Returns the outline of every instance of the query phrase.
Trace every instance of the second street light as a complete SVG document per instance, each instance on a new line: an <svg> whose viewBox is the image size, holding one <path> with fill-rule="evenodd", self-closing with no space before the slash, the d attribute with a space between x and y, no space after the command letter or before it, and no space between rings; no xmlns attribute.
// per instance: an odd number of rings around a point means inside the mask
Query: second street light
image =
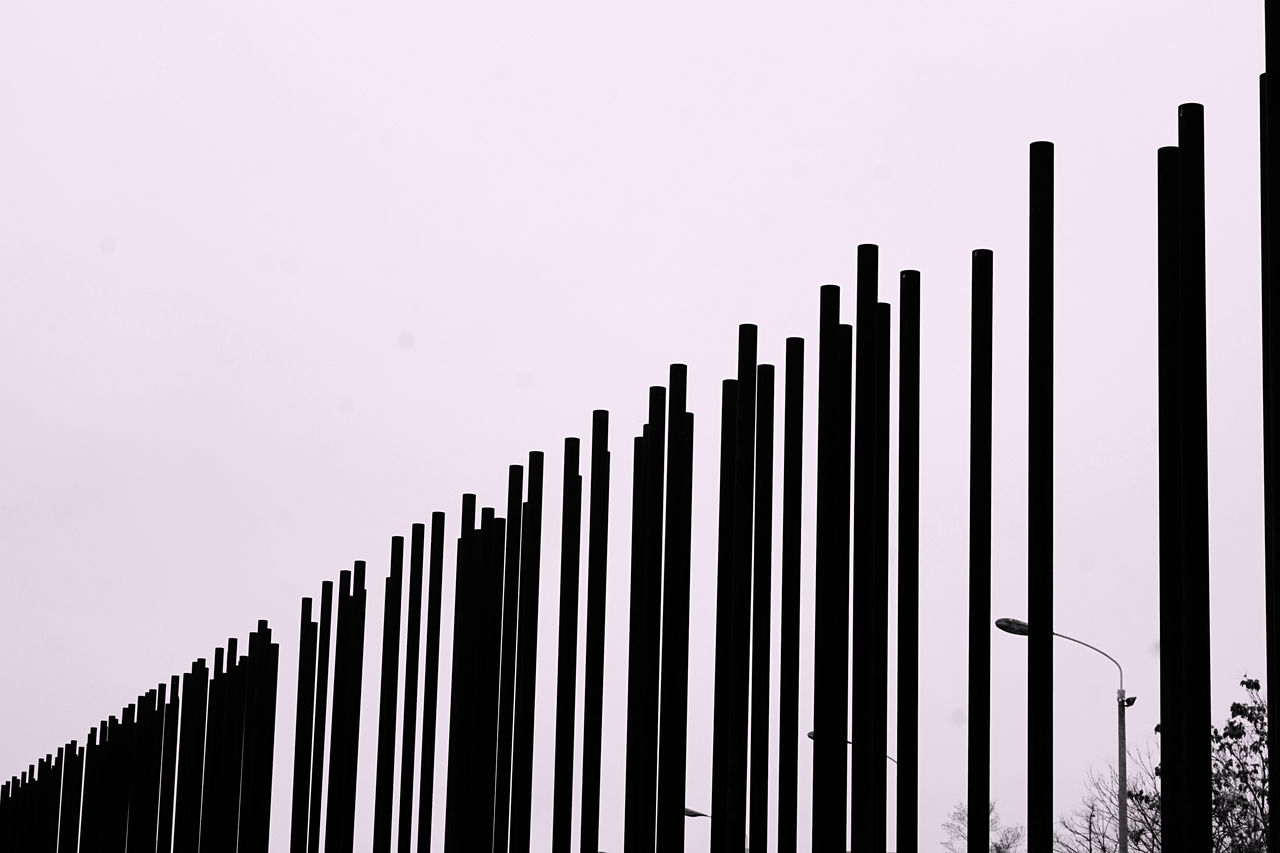
<svg viewBox="0 0 1280 853"><path fill-rule="evenodd" d="M1125 710L1136 702L1136 697L1127 697L1124 688L1122 667L1115 658L1093 645L1055 631L1053 635L1085 647L1107 658L1117 667L1120 679L1119 687L1117 691L1118 729L1118 831L1119 853L1128 853L1127 790L1127 756ZM1028 636L1030 632L1029 625L1025 621L1009 618L996 619L995 625L1001 630L1014 635Z"/></svg>

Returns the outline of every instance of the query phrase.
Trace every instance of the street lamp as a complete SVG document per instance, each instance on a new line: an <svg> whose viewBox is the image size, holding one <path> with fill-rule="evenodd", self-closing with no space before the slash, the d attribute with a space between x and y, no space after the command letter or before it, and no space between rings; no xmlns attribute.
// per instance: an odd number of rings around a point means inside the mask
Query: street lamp
<svg viewBox="0 0 1280 853"><path fill-rule="evenodd" d="M1117 660L1097 647L1072 637L1054 631L1051 635L1076 643L1100 654L1108 659L1116 666L1119 673L1120 685L1116 693L1118 714L1118 815L1119 853L1128 853L1127 787L1127 758L1125 710L1136 702L1136 697L1127 697L1123 685L1123 669ZM995 625L1001 630L1014 635L1028 636L1031 628L1025 621L1009 618L996 619Z"/></svg>

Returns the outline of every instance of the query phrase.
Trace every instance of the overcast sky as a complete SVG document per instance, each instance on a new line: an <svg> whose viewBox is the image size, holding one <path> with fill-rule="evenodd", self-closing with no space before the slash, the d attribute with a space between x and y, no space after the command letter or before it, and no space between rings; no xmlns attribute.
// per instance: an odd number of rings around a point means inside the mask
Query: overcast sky
<svg viewBox="0 0 1280 853"><path fill-rule="evenodd" d="M371 835L380 613L390 537L448 511L451 561L462 492L503 508L507 465L547 451L533 820L534 849L549 847L562 439L589 435L592 408L611 410L614 460L601 847L621 850L631 438L643 423L648 385L664 382L670 362L687 362L696 428L688 804L709 811L720 380L734 373L737 323L759 323L761 360L781 364L785 336L808 339L803 629L811 639L818 286L844 284L849 321L857 243L881 245L883 297L896 306L898 269L923 273L920 846L936 851L948 810L965 796L970 249L995 251L993 616L1026 614L1027 144L1051 139L1057 150L1055 627L1105 649L1126 666L1131 747L1145 748L1158 718L1156 335L1156 148L1176 142L1177 105L1200 101L1206 114L1213 719L1224 720L1242 674L1264 674L1257 82L1262 66L1262 3L929 1L652 3L269 0L182 3L9 1L0 11L0 318L0 685L0 773L15 773L216 647L268 617L281 646L272 850L286 850L299 602L358 558L371 562L357 844ZM1056 649L1055 812L1074 809L1087 774L1115 761L1115 669L1091 652L1061 642ZM992 795L1005 822L1025 823L1025 640L993 636ZM801 732L801 845L808 847L810 745ZM801 727L811 727L812 640L802 642ZM453 583L446 579L440 677L448 685ZM707 822L690 822L688 850L707 850ZM444 777L437 775L436 844L442 842ZM442 693L439 746L447 744L448 696Z"/></svg>

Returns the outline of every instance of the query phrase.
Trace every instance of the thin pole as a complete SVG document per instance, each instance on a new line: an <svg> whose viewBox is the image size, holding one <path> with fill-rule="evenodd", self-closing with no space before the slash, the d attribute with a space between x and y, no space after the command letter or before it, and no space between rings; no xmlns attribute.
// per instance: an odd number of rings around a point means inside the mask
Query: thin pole
<svg viewBox="0 0 1280 853"><path fill-rule="evenodd" d="M669 420L670 424L668 490L664 560L661 667L657 850L684 850L684 809L687 769L688 657L689 642L691 527L693 456L693 415L686 410L687 368L682 364L672 364L670 368Z"/></svg>
<svg viewBox="0 0 1280 853"><path fill-rule="evenodd" d="M771 611L774 425L774 365L761 363L757 372L754 557L751 682L750 830L753 850L767 851L769 790L770 615Z"/></svg>
<svg viewBox="0 0 1280 853"><path fill-rule="evenodd" d="M606 595L610 458L608 447L608 411L595 409L592 420L590 511L588 538L588 574L584 687L582 797L580 850L595 853L599 848L600 785Z"/></svg>
<svg viewBox="0 0 1280 853"><path fill-rule="evenodd" d="M562 499L560 590L558 621L558 662L557 671L552 844L552 853L569 853L571 839L576 671L577 667L577 646L579 571L582 484L579 469L580 441L576 438L565 438Z"/></svg>
<svg viewBox="0 0 1280 853"><path fill-rule="evenodd" d="M311 783L309 817L308 850L312 853L320 853L320 827L322 815L322 798L324 787L326 713L328 704L329 661L332 631L333 581L324 581L322 585L321 608L319 631L319 654L316 672L315 717L313 732Z"/></svg>
<svg viewBox="0 0 1280 853"><path fill-rule="evenodd" d="M800 607L800 550L802 485L804 342L801 337L786 338L785 369L781 573L778 806L778 853L796 853L797 841L798 779Z"/></svg>
<svg viewBox="0 0 1280 853"><path fill-rule="evenodd" d="M295 733L293 791L291 818L290 853L307 853L308 810L308 798L311 779L311 740L315 708L317 627L312 617L312 598L303 597L301 611Z"/></svg>
<svg viewBox="0 0 1280 853"><path fill-rule="evenodd" d="M512 769L512 798L510 848L511 853L528 853L530 848L533 748L534 700L536 689L536 672L539 580L544 457L542 451L530 451L528 465L528 498L522 519L521 564L518 613L515 710Z"/></svg>
<svg viewBox="0 0 1280 853"><path fill-rule="evenodd" d="M900 275L900 302L898 518L898 630L897 813L896 850L900 853L918 853L919 665L919 456L920 358L920 277L917 271L907 270Z"/></svg>
<svg viewBox="0 0 1280 853"><path fill-rule="evenodd" d="M869 647L872 656L870 670L871 682L868 686L868 715L871 725L868 749L879 767L869 773L872 782L871 819L868 826L871 850L887 849L887 769L880 757L887 755L888 691L888 586L889 564L889 416L891 308L888 304L876 304L875 397L875 466L873 471L875 491L875 559L874 566L872 641Z"/></svg>
<svg viewBox="0 0 1280 853"><path fill-rule="evenodd" d="M712 815L726 814L729 791L729 772L727 757L730 715L729 709L732 623L732 553L735 420L737 401L737 381L732 379L722 381L720 460L719 465L719 501L715 655L713 717ZM713 816L711 820L711 853L722 853L727 847L724 821Z"/></svg>
<svg viewBox="0 0 1280 853"><path fill-rule="evenodd" d="M1180 372L1178 277L1178 148L1161 147L1158 152L1158 374L1160 614L1161 748L1162 849L1167 853L1183 853L1185 841L1184 828L1185 773L1183 707L1182 562L1180 507L1182 486L1180 446L1182 427L1179 398L1181 393Z"/></svg>
<svg viewBox="0 0 1280 853"><path fill-rule="evenodd" d="M431 844L434 784L436 772L437 708L439 692L438 679L441 597L446 513L437 511L432 513L429 567L426 651L423 679L423 692L421 770L417 851L427 853Z"/></svg>
<svg viewBox="0 0 1280 853"><path fill-rule="evenodd" d="M1051 853L1053 843L1053 488L1053 348L1054 344L1053 237L1054 222L1053 145L1048 142L1035 142L1030 145L1028 440L1028 614L1031 628L1028 640L1028 698L1027 751L1028 853Z"/></svg>
<svg viewBox="0 0 1280 853"><path fill-rule="evenodd" d="M416 737L418 719L417 706L421 633L421 621L425 526L416 522L411 528L410 546L409 599L408 605L403 710L403 728L401 750L401 767L397 848L398 853L410 853L412 827ZM434 702L434 695L428 695L424 702Z"/></svg>
<svg viewBox="0 0 1280 853"><path fill-rule="evenodd" d="M392 847L395 755L400 634L400 618L403 575L404 537L392 536L390 572L384 583L384 608L378 727L373 847L374 853L390 853Z"/></svg>
<svg viewBox="0 0 1280 853"><path fill-rule="evenodd" d="M1127 765L1126 724L1125 719L1127 703L1124 688L1117 689L1118 727L1118 817L1119 853L1128 853L1129 832L1128 827L1127 788Z"/></svg>
<svg viewBox="0 0 1280 853"><path fill-rule="evenodd" d="M1181 495L1183 552L1185 651L1186 681L1184 685L1186 770L1185 841L1188 850L1209 850L1212 845L1212 777L1211 754L1203 742L1212 725L1210 688L1209 569L1206 340L1204 171L1204 131L1203 108L1200 104L1182 104L1179 109L1178 132L1178 203L1179 207L1178 256L1181 405L1183 421L1181 441L1184 490Z"/></svg>
<svg viewBox="0 0 1280 853"><path fill-rule="evenodd" d="M990 788L990 689L991 503L992 330L992 252L980 249L972 253L972 318L970 491L969 600L968 826L986 827L989 816ZM989 838L986 832L973 832L969 839L969 853L985 853L989 848Z"/></svg>
<svg viewBox="0 0 1280 853"><path fill-rule="evenodd" d="M505 853L507 848L511 805L511 791L512 743L514 716L518 594L519 589L522 497L523 491L523 465L509 465L508 477L506 542L502 585L501 656L498 715L498 741L493 850Z"/></svg>

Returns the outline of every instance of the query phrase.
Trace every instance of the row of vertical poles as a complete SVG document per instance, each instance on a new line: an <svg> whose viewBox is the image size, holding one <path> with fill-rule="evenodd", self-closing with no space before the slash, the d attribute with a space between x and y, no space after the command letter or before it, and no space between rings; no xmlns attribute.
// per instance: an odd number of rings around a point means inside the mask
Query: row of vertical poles
<svg viewBox="0 0 1280 853"><path fill-rule="evenodd" d="M1211 725L1209 645L1209 579L1205 261L1203 107L1185 103L1179 107L1178 146L1161 148L1158 153L1159 211L1159 318L1161 722L1162 838L1166 853L1208 849L1211 844L1211 766L1207 740Z"/></svg>
<svg viewBox="0 0 1280 853"><path fill-rule="evenodd" d="M225 672L222 649L217 649L212 682L205 659L199 659L182 679L180 698L178 675L138 697L136 701L90 730L85 747L73 740L0 787L0 849L60 853L75 853L81 849L95 853L194 853L202 843L209 849L265 853L268 846L279 648L265 620L249 638L248 654L236 657L236 639L228 641Z"/></svg>

